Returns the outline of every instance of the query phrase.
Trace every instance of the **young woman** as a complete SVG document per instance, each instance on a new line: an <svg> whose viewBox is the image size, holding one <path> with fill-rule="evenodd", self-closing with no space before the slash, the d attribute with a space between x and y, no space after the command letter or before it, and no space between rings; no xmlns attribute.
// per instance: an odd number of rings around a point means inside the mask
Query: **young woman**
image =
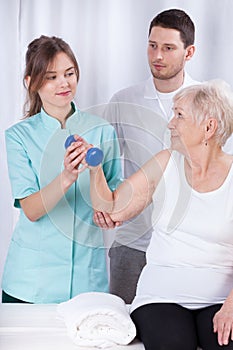
<svg viewBox="0 0 233 350"><path fill-rule="evenodd" d="M99 291L108 292L105 250L101 231L92 221L93 212L89 196L89 176L81 171L84 154L78 161L74 170L71 162L70 153L76 145L82 144L82 136L90 143L101 148L104 152L103 169L109 185L113 190L119 182L121 174L118 145L114 129L105 121L97 117L80 111L74 102L79 75L78 63L69 45L60 38L42 36L30 42L26 55L26 67L24 81L27 88L27 111L24 119L6 131L6 142L9 172L15 207L20 209L20 216L14 231L5 265L2 283L3 302L58 303L66 300L82 292ZM64 144L70 133L75 135L76 141L65 150ZM85 144L81 150L86 151Z"/></svg>

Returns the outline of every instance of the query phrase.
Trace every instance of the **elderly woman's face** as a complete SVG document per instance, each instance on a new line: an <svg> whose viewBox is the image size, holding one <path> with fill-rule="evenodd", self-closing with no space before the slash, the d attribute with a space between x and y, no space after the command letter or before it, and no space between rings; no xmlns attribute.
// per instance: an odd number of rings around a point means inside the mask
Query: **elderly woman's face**
<svg viewBox="0 0 233 350"><path fill-rule="evenodd" d="M197 148L199 145L203 145L204 139L204 123L198 124L192 117L189 107L189 99L183 100L185 99L181 100L175 101L173 109L174 113L173 119L169 122L168 127L171 132L171 148L178 151L182 153L186 153L195 147Z"/></svg>

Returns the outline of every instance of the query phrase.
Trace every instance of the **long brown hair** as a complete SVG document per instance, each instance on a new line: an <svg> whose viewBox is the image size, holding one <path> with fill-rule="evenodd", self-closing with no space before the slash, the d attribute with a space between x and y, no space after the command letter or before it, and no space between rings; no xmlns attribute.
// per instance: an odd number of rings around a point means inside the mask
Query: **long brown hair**
<svg viewBox="0 0 233 350"><path fill-rule="evenodd" d="M79 79L79 69L77 61L73 52L68 44L62 39L54 36L50 37L42 35L38 38L33 40L28 46L26 54L26 66L24 76L24 84L27 89L27 94L26 101L24 105L24 111L25 119L41 111L42 103L38 91L43 84L46 71L49 64L53 61L55 57L58 53L63 52L70 58L74 65L76 71L77 77L77 83ZM27 77L30 77L30 82L27 87Z"/></svg>

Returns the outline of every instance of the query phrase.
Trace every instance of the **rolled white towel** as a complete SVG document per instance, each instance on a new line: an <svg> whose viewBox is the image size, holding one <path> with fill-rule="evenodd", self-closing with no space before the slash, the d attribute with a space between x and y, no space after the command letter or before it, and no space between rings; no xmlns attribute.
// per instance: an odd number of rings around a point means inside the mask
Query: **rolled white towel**
<svg viewBox="0 0 233 350"><path fill-rule="evenodd" d="M69 300L58 305L57 308L58 313L62 316L66 325L69 335L77 345L82 346L104 348L110 347L117 344L120 345L127 345L136 337L136 329L134 324L130 317L126 304L120 297L105 293L95 292L81 294Z"/></svg>

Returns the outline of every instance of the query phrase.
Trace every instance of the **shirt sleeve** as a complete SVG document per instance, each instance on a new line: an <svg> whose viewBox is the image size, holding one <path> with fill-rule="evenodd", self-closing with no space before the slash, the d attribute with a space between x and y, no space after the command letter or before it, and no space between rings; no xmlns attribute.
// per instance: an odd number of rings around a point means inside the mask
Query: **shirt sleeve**
<svg viewBox="0 0 233 350"><path fill-rule="evenodd" d="M39 190L39 186L38 179L32 167L30 158L29 158L27 150L21 137L18 135L17 131L12 128L5 131L5 135L7 155L8 171L11 185L12 193L14 200L14 206L19 209L20 205L19 200L20 199L24 198Z"/></svg>
<svg viewBox="0 0 233 350"><path fill-rule="evenodd" d="M116 189L123 180L122 177L121 160L120 153L120 149L115 129L110 125L109 124L108 131L108 138L104 137L106 141L102 143L104 147L104 153L103 170L107 181L109 186L112 191Z"/></svg>
<svg viewBox="0 0 233 350"><path fill-rule="evenodd" d="M108 121L114 128L116 131L120 148L120 152L122 156L123 153L124 145L124 136L121 118L120 117L120 110L126 105L122 102L118 101L117 96L118 95L114 95L106 106L103 115L104 119Z"/></svg>

